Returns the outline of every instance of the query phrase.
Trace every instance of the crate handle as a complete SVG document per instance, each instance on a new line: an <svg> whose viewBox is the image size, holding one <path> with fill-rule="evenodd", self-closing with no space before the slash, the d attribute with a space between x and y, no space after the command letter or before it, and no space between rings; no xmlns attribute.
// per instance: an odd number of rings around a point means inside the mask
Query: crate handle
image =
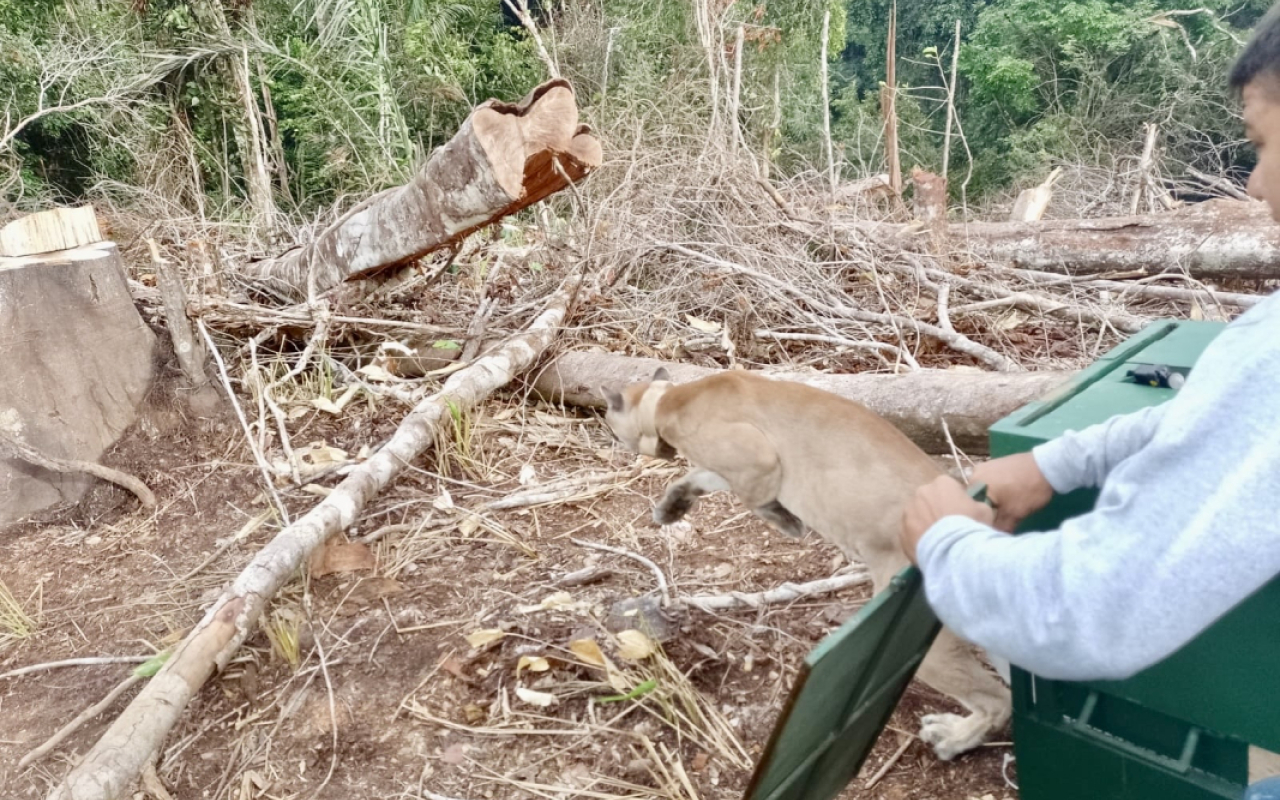
<svg viewBox="0 0 1280 800"><path fill-rule="evenodd" d="M1078 717L1071 721L1071 726L1079 735L1099 741L1107 746L1148 761L1154 761L1179 774L1185 774L1189 772L1200 741L1201 729L1194 727L1189 728L1179 758L1175 759L1161 754L1100 730L1088 724L1097 707L1099 695L1098 691L1092 689L1086 697Z"/></svg>

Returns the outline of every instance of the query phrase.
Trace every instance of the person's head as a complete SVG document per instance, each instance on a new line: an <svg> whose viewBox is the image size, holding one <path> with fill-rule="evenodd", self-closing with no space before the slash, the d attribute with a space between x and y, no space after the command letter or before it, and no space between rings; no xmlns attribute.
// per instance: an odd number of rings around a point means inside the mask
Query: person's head
<svg viewBox="0 0 1280 800"><path fill-rule="evenodd" d="M1275 220L1280 221L1280 3L1276 3L1262 18L1232 69L1229 78L1231 88L1241 92L1244 105L1243 115L1246 135L1254 145L1257 153L1257 164L1249 178L1248 189L1250 195L1267 203Z"/></svg>

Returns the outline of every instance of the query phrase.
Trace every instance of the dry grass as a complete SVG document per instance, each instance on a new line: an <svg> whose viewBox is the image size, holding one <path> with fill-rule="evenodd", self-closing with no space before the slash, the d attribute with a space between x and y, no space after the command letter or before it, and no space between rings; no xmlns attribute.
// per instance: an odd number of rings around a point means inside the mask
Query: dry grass
<svg viewBox="0 0 1280 800"><path fill-rule="evenodd" d="M13 643L30 637L35 634L39 626L40 587L25 601L19 601L4 581L0 579L0 652ZM27 610L34 607L34 611Z"/></svg>

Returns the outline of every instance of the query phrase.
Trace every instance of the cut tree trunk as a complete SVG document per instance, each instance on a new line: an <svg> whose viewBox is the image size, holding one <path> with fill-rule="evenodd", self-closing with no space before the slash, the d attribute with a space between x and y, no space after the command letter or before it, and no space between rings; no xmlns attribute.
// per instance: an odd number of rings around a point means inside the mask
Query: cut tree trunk
<svg viewBox="0 0 1280 800"><path fill-rule="evenodd" d="M1115 272L1152 274L1168 271L1183 271L1204 279L1245 278L1280 279L1280 231L1263 202L1217 198L1163 214L1083 220L1056 220L1033 222L981 222L951 225L949 239L952 252L973 261L1070 274L1097 274ZM881 223L865 223L858 228L865 233L919 250L929 250L928 237L918 236L918 227Z"/></svg>
<svg viewBox="0 0 1280 800"><path fill-rule="evenodd" d="M0 231L0 257L20 257L76 248L85 245L103 241L93 207L86 205L74 208L57 208L24 216L4 226Z"/></svg>
<svg viewBox="0 0 1280 800"><path fill-rule="evenodd" d="M307 299L309 268L316 292L323 292L343 282L404 265L438 249L456 243L471 232L533 204L583 178L601 163L601 147L586 125L580 125L574 92L566 80L552 80L539 86L516 105L489 100L475 109L452 140L435 151L411 183L375 195L347 213L309 244L272 259L249 264L245 269L248 280L292 300Z"/></svg>
<svg viewBox="0 0 1280 800"><path fill-rule="evenodd" d="M986 454L988 426L1025 404L1048 395L1074 375L1070 372L1000 373L953 370L922 370L900 375L803 373L779 371L765 371L770 377L804 383L862 403L891 422L929 454L951 453L942 424L944 420L957 446L968 454ZM602 408L604 404L597 387L616 386L637 380L649 380L659 366L667 367L675 383L685 383L714 374L715 370L684 364L669 364L658 360L592 352L573 352L560 355L538 373L532 388L545 399L581 407Z"/></svg>
<svg viewBox="0 0 1280 800"><path fill-rule="evenodd" d="M199 689L217 669L224 668L255 625L265 605L327 538L352 526L366 505L432 444L453 409L469 410L537 361L554 338L566 316L582 278L570 278L528 330L449 378L440 392L422 401L402 422L389 442L348 476L316 507L280 532L229 585L166 662L50 796L48 800L113 800L124 797Z"/></svg>
<svg viewBox="0 0 1280 800"><path fill-rule="evenodd" d="M6 343L4 359L0 359L0 412L5 430L35 452L57 462L95 462L133 421L152 380L155 337L141 319L130 296L119 252L112 242L100 242L68 250L18 258L0 257L0 342ZM77 501L95 480L87 474L46 469L23 458L0 458L0 525L49 507Z"/></svg>

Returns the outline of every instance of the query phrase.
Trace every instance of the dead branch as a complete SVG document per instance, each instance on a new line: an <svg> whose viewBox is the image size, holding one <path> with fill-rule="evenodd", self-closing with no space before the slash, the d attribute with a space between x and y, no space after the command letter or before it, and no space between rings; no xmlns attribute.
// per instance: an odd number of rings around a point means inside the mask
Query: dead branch
<svg viewBox="0 0 1280 800"><path fill-rule="evenodd" d="M332 535L353 525L364 507L409 464L435 441L440 421L448 418L449 408L469 409L533 364L550 344L567 314L581 280L581 274L569 278L523 335L516 336L466 369L451 376L439 393L421 402L403 421L390 441L357 468L311 511L281 531L227 588L146 686L49 796L49 800L108 800L121 796L136 779L180 717L190 700L216 669L225 668L255 624L265 605L317 548Z"/></svg>
<svg viewBox="0 0 1280 800"><path fill-rule="evenodd" d="M12 678L60 668L79 666L95 666L121 664L134 664L143 663L153 658L153 656L114 656L74 658L32 665L11 670L0 674L0 679Z"/></svg>
<svg viewBox="0 0 1280 800"><path fill-rule="evenodd" d="M125 488L138 498L143 508L151 509L157 505L156 495L139 479L121 471L92 462L75 459L63 459L44 455L26 443L12 426L0 427L0 457L20 460L46 470L62 473L85 473Z"/></svg>
<svg viewBox="0 0 1280 800"><path fill-rule="evenodd" d="M1097 279L1091 277L1077 278L1049 272L1015 269L1013 274L1030 282L1047 286L1062 285L1112 291L1125 295L1185 301L1207 301L1217 304L1229 304L1244 308L1252 307L1263 300L1266 296L1222 291L1208 288L1192 289L1160 286L1115 280ZM1167 276L1171 279L1188 279L1180 274L1172 273Z"/></svg>
<svg viewBox="0 0 1280 800"><path fill-rule="evenodd" d="M752 593L734 592L718 595L698 595L681 597L680 602L706 612L739 607L758 608L765 605L792 602L806 597L837 592L845 589L870 583L870 575L865 572L856 572L798 584L787 583L770 590Z"/></svg>
<svg viewBox="0 0 1280 800"><path fill-rule="evenodd" d="M622 548L572 538L569 540L580 546L595 549L630 558L646 566L655 576L662 599L663 607L669 606L671 601L669 583L661 569L653 561L642 555Z"/></svg>
<svg viewBox="0 0 1280 800"><path fill-rule="evenodd" d="M854 308L835 298L824 301L807 294L785 282L756 270L705 254L674 243L664 245L669 249L699 260L719 270L749 276L782 292L796 297L811 307L832 315L861 322L868 322L887 325L893 328L906 327L941 341L957 351L973 357L1003 372L1019 372L1024 368L1003 355L960 334L905 316Z"/></svg>

